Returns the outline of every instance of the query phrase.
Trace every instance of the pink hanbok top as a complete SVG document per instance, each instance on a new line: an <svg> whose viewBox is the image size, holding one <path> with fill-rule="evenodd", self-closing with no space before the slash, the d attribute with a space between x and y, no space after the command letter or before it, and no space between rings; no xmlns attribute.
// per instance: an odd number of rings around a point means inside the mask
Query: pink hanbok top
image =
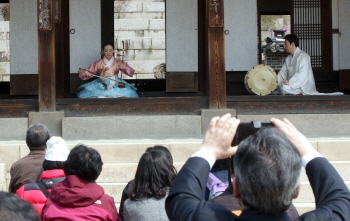
<svg viewBox="0 0 350 221"><path fill-rule="evenodd" d="M110 68L106 71L104 72L104 76L109 77L111 77L119 74L119 70L131 77L132 77L135 71L134 69L129 66L126 62L124 62L126 65L126 70L120 70L119 68L119 64L123 63L122 62L120 59L114 58L114 61ZM95 74L100 75L102 71L106 66L107 65L104 61L104 59L101 59L91 64L86 70L87 70ZM91 78L94 76L87 73L90 73L86 71L83 73L78 75L82 80L86 80Z"/></svg>

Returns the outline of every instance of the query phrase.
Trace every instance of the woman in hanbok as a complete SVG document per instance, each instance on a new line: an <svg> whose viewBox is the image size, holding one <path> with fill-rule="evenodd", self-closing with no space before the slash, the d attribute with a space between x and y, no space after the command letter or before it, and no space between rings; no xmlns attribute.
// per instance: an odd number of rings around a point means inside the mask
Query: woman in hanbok
<svg viewBox="0 0 350 221"><path fill-rule="evenodd" d="M114 47L112 43L106 42L103 48L104 58L91 64L87 69L79 69L79 76L82 80L86 80L98 75L102 77L78 87L77 92L77 98L91 98L96 97L103 98L110 97L115 98L119 97L138 98L136 91L137 90L134 86L119 78L118 77L119 70L120 71L129 76L132 77L135 71L134 69L130 67L127 63L121 60L113 57ZM118 86L118 82L123 82L122 86Z"/></svg>

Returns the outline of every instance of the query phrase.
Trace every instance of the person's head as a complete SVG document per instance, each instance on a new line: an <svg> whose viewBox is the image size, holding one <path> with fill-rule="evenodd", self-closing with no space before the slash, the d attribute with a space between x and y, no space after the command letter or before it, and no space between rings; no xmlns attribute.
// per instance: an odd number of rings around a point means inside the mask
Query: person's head
<svg viewBox="0 0 350 221"><path fill-rule="evenodd" d="M12 193L4 192L0 191L0 221L39 221L39 219L38 215L36 211L31 204L24 200L20 198L16 195Z"/></svg>
<svg viewBox="0 0 350 221"><path fill-rule="evenodd" d="M114 47L113 43L109 42L106 42L103 47L103 52L105 57L109 60L113 57L114 53Z"/></svg>
<svg viewBox="0 0 350 221"><path fill-rule="evenodd" d="M299 189L299 180L301 169L301 157L297 149L279 129L271 127L267 127L261 129L255 134L248 137L240 143L234 161L234 165L235 177L233 183L235 198L241 198L245 208L250 209L265 214L279 214L287 211L292 202L293 198L297 197Z"/></svg>
<svg viewBox="0 0 350 221"><path fill-rule="evenodd" d="M157 150L153 148L148 148L146 152L142 156L139 162L135 176L135 185L132 193L130 197L131 200L140 200L146 198L155 197L159 199L163 198L166 194L168 189L172 184L174 180L176 175L176 171L172 164L168 158L167 154L161 150Z"/></svg>
<svg viewBox="0 0 350 221"><path fill-rule="evenodd" d="M48 129L45 125L38 123L32 125L27 129L26 136L26 143L30 150L35 147L45 149L46 147L46 143L50 138L50 134Z"/></svg>
<svg viewBox="0 0 350 221"><path fill-rule="evenodd" d="M295 50L298 46L299 48L299 41L298 37L294 34L289 34L284 37L285 41L285 50L289 53L294 53Z"/></svg>
<svg viewBox="0 0 350 221"><path fill-rule="evenodd" d="M45 155L45 159L42 166L44 170L62 169L64 168L64 164L67 159L69 152L69 150L65 141L60 137L53 136L47 141L46 145L47 147Z"/></svg>
<svg viewBox="0 0 350 221"><path fill-rule="evenodd" d="M66 176L75 175L85 180L90 181L95 181L101 173L102 169L103 162L102 162L100 154L94 149L86 146L82 144L79 144L73 148L70 152L66 161L64 165L64 171Z"/></svg>
<svg viewBox="0 0 350 221"><path fill-rule="evenodd" d="M168 159L171 165L172 163L173 165L173 160L172 156L170 152L166 147L158 145L159 146L150 147L146 149L146 153L147 152L154 150L160 151L164 153Z"/></svg>

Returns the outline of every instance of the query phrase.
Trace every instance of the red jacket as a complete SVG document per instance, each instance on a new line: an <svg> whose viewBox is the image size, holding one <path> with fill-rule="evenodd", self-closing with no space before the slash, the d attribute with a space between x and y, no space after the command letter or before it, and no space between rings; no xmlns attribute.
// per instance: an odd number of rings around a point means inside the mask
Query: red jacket
<svg viewBox="0 0 350 221"><path fill-rule="evenodd" d="M112 197L104 193L103 188L95 183L92 183L82 179L74 175L66 176L66 179L60 183L56 184L52 189L51 194L44 207L41 215L42 221L55 220L70 220L75 221L84 220L116 220L120 221L121 220L118 214L114 201Z"/></svg>
<svg viewBox="0 0 350 221"><path fill-rule="evenodd" d="M29 183L21 186L16 192L16 193L20 198L24 199L33 204L38 213L39 217L40 216L42 209L45 204L47 199L43 192L42 192L37 184L38 183L32 182L34 183ZM61 169L57 169L55 170L51 170L43 171L40 178L44 185L47 189L49 193L50 193L53 186L54 185L64 180L65 179L65 175L63 170Z"/></svg>

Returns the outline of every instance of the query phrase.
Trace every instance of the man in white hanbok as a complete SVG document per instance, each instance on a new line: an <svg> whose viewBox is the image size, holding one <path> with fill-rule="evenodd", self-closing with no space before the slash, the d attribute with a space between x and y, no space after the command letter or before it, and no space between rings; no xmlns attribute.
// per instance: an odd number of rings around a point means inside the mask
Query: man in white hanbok
<svg viewBox="0 0 350 221"><path fill-rule="evenodd" d="M278 83L279 89L281 94L289 94L298 95L296 94L305 95L319 95L320 93L316 90L315 81L312 69L309 55L303 51L299 49L299 40L296 35L292 34L284 36L285 42L285 49L288 53L292 53L286 58L284 65L278 74Z"/></svg>

